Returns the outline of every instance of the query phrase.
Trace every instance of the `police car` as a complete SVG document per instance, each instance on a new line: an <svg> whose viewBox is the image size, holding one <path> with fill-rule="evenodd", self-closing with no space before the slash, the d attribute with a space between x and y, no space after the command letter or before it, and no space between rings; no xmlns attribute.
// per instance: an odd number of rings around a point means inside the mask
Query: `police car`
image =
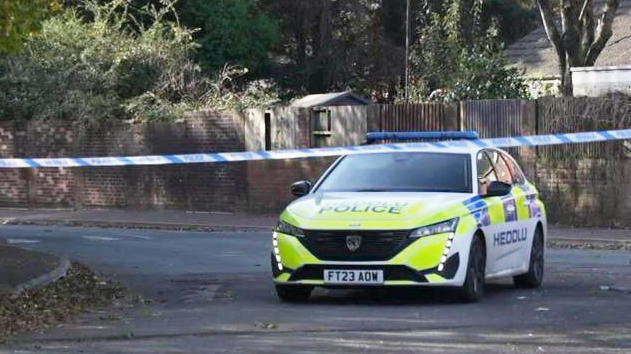
<svg viewBox="0 0 631 354"><path fill-rule="evenodd" d="M430 143L427 148L348 155L338 158L314 185L307 180L292 184L293 195L300 196L283 211L273 234L272 267L273 278L279 298L284 301L306 301L315 287L428 286L455 287L465 302L475 302L483 295L485 280L512 276L516 286L530 288L539 287L543 281L546 228L545 208L534 185L529 182L515 160L506 151L470 144L439 149Z"/></svg>

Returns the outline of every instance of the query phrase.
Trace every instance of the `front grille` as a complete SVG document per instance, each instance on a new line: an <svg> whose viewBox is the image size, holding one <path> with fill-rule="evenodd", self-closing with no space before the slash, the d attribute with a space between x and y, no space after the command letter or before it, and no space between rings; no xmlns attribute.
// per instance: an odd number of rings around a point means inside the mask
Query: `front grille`
<svg viewBox="0 0 631 354"><path fill-rule="evenodd" d="M337 261L380 261L389 260L406 247L413 241L408 238L410 231L406 230L383 231L379 230L371 231L352 231L346 230L340 231L318 230L305 230L305 237L298 238L304 246L318 258L322 260ZM352 252L347 245L347 236L357 236L361 237L361 242L359 248Z"/></svg>

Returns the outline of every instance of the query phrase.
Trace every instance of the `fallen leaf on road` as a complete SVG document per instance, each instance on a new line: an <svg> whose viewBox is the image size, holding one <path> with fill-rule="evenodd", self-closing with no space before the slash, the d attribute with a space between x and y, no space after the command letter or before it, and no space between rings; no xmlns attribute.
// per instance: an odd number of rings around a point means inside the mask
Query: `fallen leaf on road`
<svg viewBox="0 0 631 354"><path fill-rule="evenodd" d="M83 265L74 263L69 270L66 276L55 282L41 288L23 292L17 297L7 293L0 293L0 343L6 341L7 337L26 331L49 327L65 321L72 316L90 309L100 308L109 305L113 301L123 297L124 290L121 284L104 281L94 274L90 269ZM106 285L98 284L105 282Z"/></svg>

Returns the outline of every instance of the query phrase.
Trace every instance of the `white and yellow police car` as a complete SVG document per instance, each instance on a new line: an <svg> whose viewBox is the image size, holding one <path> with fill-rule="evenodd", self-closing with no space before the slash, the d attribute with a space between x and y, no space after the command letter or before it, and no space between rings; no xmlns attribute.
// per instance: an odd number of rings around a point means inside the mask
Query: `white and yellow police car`
<svg viewBox="0 0 631 354"><path fill-rule="evenodd" d="M546 227L546 212L536 188L526 178L515 160L504 150L470 144L466 146L437 149L420 149L347 155L336 160L314 185L305 180L292 185L293 194L300 197L285 209L273 234L272 273L278 296L282 301L306 301L315 287L422 286L457 287L464 301L473 302L483 296L485 280L512 276L517 287L539 287L543 280Z"/></svg>

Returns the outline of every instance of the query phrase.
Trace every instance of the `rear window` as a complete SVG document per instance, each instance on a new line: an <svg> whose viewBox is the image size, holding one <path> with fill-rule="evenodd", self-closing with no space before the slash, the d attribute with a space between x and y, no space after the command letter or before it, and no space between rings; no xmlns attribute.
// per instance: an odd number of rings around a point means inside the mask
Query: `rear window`
<svg viewBox="0 0 631 354"><path fill-rule="evenodd" d="M466 154L433 153L423 152L402 152L400 153L385 153L352 155L344 157L326 177L321 183L317 191L354 192L386 192L407 191L430 192L448 192L471 193L470 155Z"/></svg>

